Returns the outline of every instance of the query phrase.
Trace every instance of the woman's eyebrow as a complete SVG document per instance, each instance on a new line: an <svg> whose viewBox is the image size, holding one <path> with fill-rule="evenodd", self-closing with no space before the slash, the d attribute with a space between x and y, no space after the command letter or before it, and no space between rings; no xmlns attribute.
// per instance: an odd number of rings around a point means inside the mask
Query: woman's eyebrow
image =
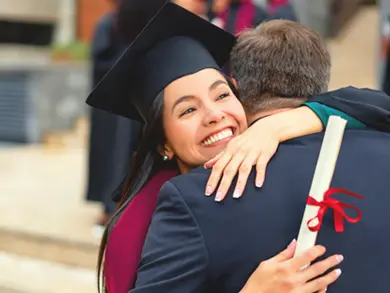
<svg viewBox="0 0 390 293"><path fill-rule="evenodd" d="M176 107L177 106L181 103L184 102L194 99L194 96L190 95L186 95L179 98L175 101L172 107L172 113ZM218 87L219 85L224 84L228 86L227 82L223 80L219 80L219 79L215 81L209 86L209 91L211 91Z"/></svg>
<svg viewBox="0 0 390 293"><path fill-rule="evenodd" d="M186 95L188 96L183 96L179 98L175 101L173 106L172 107L172 112L174 111L175 107L179 105L180 103L188 101L193 99L195 98L191 95Z"/></svg>
<svg viewBox="0 0 390 293"><path fill-rule="evenodd" d="M217 80L211 84L209 88L209 91L211 91L215 89L217 87L222 84L224 84L228 86L227 82L223 80Z"/></svg>

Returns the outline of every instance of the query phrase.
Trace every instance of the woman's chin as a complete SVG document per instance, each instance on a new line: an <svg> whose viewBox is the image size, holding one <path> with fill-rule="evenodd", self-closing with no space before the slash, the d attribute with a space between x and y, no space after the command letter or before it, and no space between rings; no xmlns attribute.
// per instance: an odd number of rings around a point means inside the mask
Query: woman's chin
<svg viewBox="0 0 390 293"><path fill-rule="evenodd" d="M199 147L200 152L205 159L205 163L209 160L213 159L216 156L222 152L226 147L229 142L235 137L236 137L236 133L234 135L223 139L212 143L207 145L201 144Z"/></svg>
<svg viewBox="0 0 390 293"><path fill-rule="evenodd" d="M224 142L226 143L219 143L214 145L206 146L200 146L201 150L201 152L207 160L209 160L213 158L220 153L225 149L228 142Z"/></svg>

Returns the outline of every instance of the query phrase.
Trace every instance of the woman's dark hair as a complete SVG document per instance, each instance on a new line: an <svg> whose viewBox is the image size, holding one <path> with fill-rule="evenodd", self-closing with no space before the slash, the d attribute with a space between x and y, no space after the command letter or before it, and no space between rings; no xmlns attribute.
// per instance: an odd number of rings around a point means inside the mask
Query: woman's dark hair
<svg viewBox="0 0 390 293"><path fill-rule="evenodd" d="M168 168L177 168L176 162L172 160L167 162L163 160L162 156L158 152L158 147L165 144L165 136L163 120L164 95L162 91L153 102L150 112L143 130L143 134L130 166L129 170L125 178L121 194L121 199L118 205L117 210L108 222L102 238L99 250L97 267L98 283L98 293L107 292L103 275L103 271L104 255L109 234L112 229L124 211L135 196L152 177L160 170ZM229 77L222 73L226 79L231 89L238 99L238 90Z"/></svg>

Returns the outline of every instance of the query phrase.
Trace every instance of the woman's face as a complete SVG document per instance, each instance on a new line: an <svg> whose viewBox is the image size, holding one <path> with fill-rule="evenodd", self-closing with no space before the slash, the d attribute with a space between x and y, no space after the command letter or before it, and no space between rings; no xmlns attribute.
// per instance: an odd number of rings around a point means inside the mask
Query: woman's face
<svg viewBox="0 0 390 293"><path fill-rule="evenodd" d="M247 128L247 124L244 110L241 104L233 93L223 75L216 70L212 69L205 69L194 74L182 77L176 80L167 86L164 91L164 108L163 117L165 133L167 141L164 152L170 159L177 158L179 167L182 173L187 172L193 168L200 166L223 150L228 142L234 137L241 133Z"/></svg>

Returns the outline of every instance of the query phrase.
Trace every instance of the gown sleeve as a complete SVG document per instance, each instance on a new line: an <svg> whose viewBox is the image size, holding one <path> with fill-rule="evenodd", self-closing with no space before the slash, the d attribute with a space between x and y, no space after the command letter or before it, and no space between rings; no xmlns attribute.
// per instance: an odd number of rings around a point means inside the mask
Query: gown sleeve
<svg viewBox="0 0 390 293"><path fill-rule="evenodd" d="M382 91L374 90L365 88L361 89L350 86L309 98L309 102L316 102L343 112L351 117L352 117L369 127L381 131L390 132L390 97Z"/></svg>
<svg viewBox="0 0 390 293"><path fill-rule="evenodd" d="M345 119L347 122L346 128L353 129L361 129L366 128L366 125L353 117L347 114L342 111L327 106L317 102L307 102L303 104L303 106L307 106L309 108L318 116L322 123L325 129L328 122L330 116L334 115Z"/></svg>

